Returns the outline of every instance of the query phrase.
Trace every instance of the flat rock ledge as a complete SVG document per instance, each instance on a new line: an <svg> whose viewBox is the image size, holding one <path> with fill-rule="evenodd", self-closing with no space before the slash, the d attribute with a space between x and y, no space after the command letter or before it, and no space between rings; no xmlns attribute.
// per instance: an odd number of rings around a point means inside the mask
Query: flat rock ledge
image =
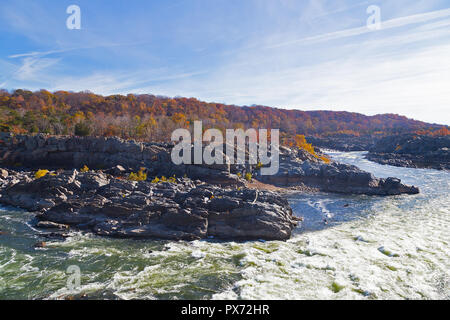
<svg viewBox="0 0 450 320"><path fill-rule="evenodd" d="M229 240L285 240L290 238L292 231L300 220L294 216L287 200L278 193L245 189L228 189L185 178L173 182L153 183L146 181L131 181L118 178L100 171L80 172L76 170L67 170L56 173L50 173L38 180L28 173L9 172L8 177L0 188L0 203L25 209L36 213L38 220L37 227L62 230L71 229L93 232L98 235L125 238L149 239L192 240L210 238Z"/></svg>

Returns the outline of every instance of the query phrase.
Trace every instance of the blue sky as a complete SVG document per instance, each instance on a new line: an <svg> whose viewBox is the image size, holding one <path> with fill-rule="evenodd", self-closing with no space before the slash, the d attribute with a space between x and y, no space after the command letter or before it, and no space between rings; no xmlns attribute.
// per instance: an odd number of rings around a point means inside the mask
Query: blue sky
<svg viewBox="0 0 450 320"><path fill-rule="evenodd" d="M174 96L195 97L202 100L242 105L259 104L283 108L309 110L347 110L366 114L397 113L428 122L450 124L450 0L403 0L375 1L345 0L184 0L163 1L149 0L119 1L115 0L3 0L0 9L0 88L12 89L17 88L82 91L87 90L102 94L125 93L147 93ZM67 7L73 3L81 7L81 30L66 29ZM367 9L371 4L381 7L381 30L373 31L367 28Z"/></svg>

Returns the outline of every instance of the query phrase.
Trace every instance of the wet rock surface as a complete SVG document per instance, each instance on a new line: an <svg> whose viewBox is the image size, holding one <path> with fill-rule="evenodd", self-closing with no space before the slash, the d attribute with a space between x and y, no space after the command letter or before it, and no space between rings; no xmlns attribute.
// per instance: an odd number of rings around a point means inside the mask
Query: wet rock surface
<svg viewBox="0 0 450 320"><path fill-rule="evenodd" d="M428 168L442 170L450 170L450 136L437 136L439 137L416 135L402 135L383 138L370 149L366 157L368 160L383 164L401 167L424 168Z"/></svg>
<svg viewBox="0 0 450 320"><path fill-rule="evenodd" d="M179 240L192 240L206 238L241 240L284 240L289 238L293 229L299 220L293 216L292 211L286 199L277 193L244 189L227 189L202 183L196 183L189 179L179 179L175 182L152 183L147 181L130 181L116 178L101 172L89 172L81 173L74 170L49 175L34 180L29 173L12 173L18 182L9 184L0 191L0 203L17 207L36 212L38 220L37 228L64 230L69 228L88 231L104 236L147 239L152 238Z"/></svg>

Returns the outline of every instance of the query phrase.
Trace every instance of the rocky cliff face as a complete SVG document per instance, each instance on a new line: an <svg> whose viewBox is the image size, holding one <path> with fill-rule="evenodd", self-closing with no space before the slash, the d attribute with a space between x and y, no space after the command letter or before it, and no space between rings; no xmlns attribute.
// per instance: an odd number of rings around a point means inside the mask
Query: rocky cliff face
<svg viewBox="0 0 450 320"><path fill-rule="evenodd" d="M289 238L299 219L293 216L292 211L286 199L275 193L245 189L241 190L232 190L197 182L184 178L172 183L153 183L146 181L130 181L116 178L101 172L89 172L81 173L76 170L71 170L58 173L49 174L39 179L33 179L29 174L10 171L8 183L0 193L0 203L17 207L36 212L40 221L37 226L64 230L70 228L89 231L99 235L129 238L153 238L179 240L190 240L208 238L243 240L284 240Z"/></svg>
<svg viewBox="0 0 450 320"><path fill-rule="evenodd" d="M370 149L366 159L384 164L403 167L424 168L429 168L441 170L450 170L450 136L439 136L437 137L408 134L409 135L394 136L383 138Z"/></svg>
<svg viewBox="0 0 450 320"><path fill-rule="evenodd" d="M230 166L226 164L222 165L173 165L170 154L173 144L151 143L144 143L131 140L124 140L114 137L107 138L101 137L76 137L36 135L37 136L21 135L12 136L8 133L0 133L0 165L7 166L16 166L30 168L62 168L67 169L80 168L86 165L90 168L107 169L119 165L130 171L137 171L141 167L145 167L151 175L165 176L169 177L175 175L179 177L186 175L191 178L223 185L240 184L238 177L230 173Z"/></svg>

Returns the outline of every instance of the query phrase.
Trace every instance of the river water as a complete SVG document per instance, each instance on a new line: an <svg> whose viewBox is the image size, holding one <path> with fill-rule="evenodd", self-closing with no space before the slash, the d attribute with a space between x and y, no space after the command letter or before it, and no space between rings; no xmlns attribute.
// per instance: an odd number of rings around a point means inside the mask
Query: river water
<svg viewBox="0 0 450 320"><path fill-rule="evenodd" d="M364 152L330 152L331 157L339 161L356 165L381 177L400 177L405 183L419 186L422 194L411 196L378 197L325 194L300 195L292 196L290 201L296 215L306 217L303 225L295 230L293 237L288 242L226 242L203 241L185 242L120 240L73 233L67 241L50 241L45 248L36 249L32 246L43 238L30 225L33 214L12 208L0 207L0 299L61 299L83 295L88 298L125 299L450 299L450 173L436 170L401 168L380 165L364 160ZM73 288L73 277L66 270L73 265L78 266L81 273L80 286Z"/></svg>

